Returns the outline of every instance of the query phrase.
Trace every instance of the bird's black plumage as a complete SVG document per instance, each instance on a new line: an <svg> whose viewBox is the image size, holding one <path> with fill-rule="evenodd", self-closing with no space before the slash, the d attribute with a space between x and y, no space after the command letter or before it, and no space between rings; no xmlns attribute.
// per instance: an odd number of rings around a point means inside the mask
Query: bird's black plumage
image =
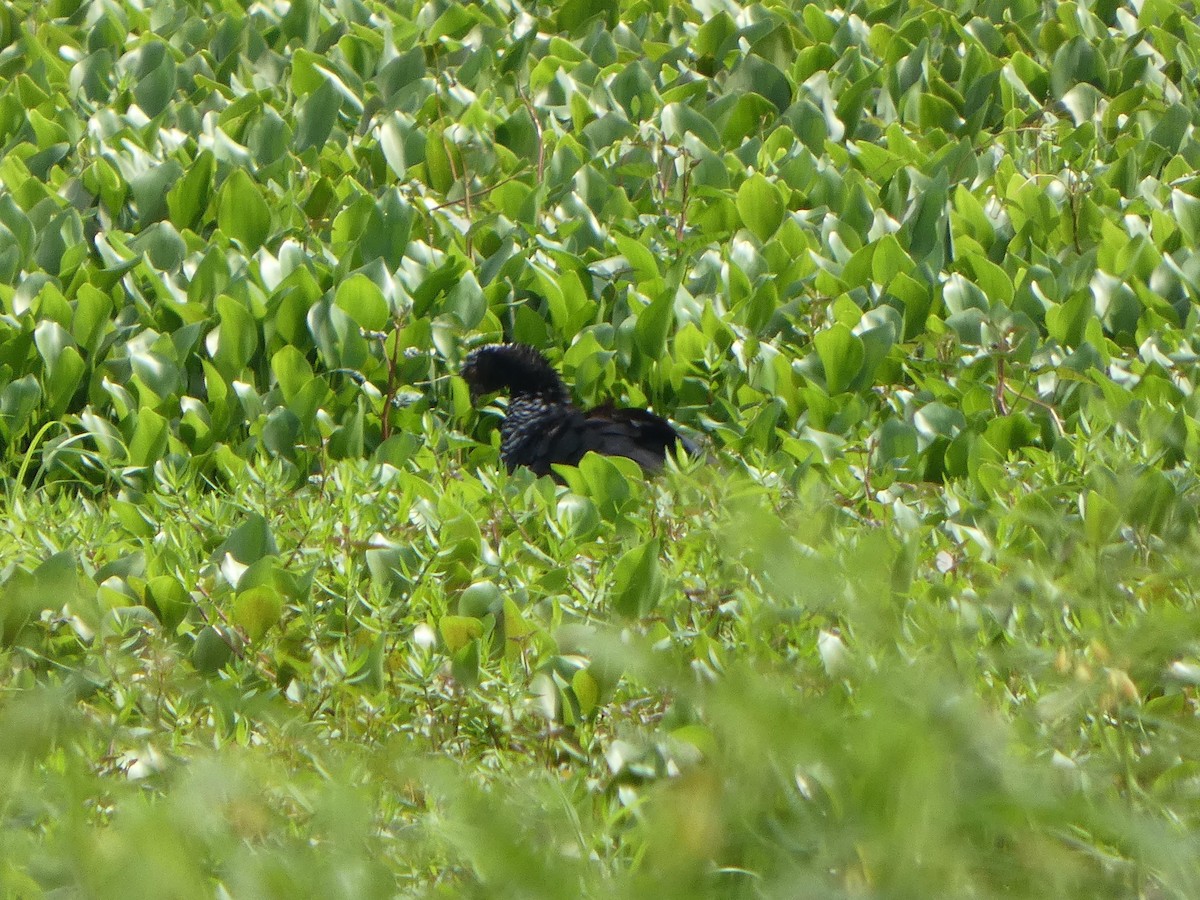
<svg viewBox="0 0 1200 900"><path fill-rule="evenodd" d="M679 442L689 454L697 452L694 445L678 433L667 420L645 410L604 406L585 412L575 406L561 377L537 349L523 344L491 344L471 352L461 371L474 397L505 390L510 396L507 413L501 427L501 458L510 471L521 465L540 475L550 474L552 463L576 465L588 451L630 458L650 472L662 467L666 454Z"/></svg>

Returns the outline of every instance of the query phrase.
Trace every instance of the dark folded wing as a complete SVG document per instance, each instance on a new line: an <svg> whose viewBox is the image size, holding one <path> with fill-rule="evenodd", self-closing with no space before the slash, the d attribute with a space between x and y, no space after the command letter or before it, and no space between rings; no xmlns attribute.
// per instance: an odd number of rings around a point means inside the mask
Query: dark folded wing
<svg viewBox="0 0 1200 900"><path fill-rule="evenodd" d="M673 451L676 443L681 443L688 453L696 453L695 445L677 433L668 421L648 411L634 408L618 408L602 407L588 412L586 421L587 427L586 449L607 455L625 456L636 461L645 469L656 470L662 466L666 454Z"/></svg>
<svg viewBox="0 0 1200 900"><path fill-rule="evenodd" d="M539 475L552 474L551 465L556 464L577 465L588 451L610 456L621 456L634 460L645 470L656 471L663 466L664 458L680 442L688 453L696 453L694 445L676 432L669 422L645 410L604 408L595 409L585 414L571 406L534 404L518 401L511 406L508 424L510 430L503 453L510 470L516 466L526 466Z"/></svg>
<svg viewBox="0 0 1200 900"><path fill-rule="evenodd" d="M547 423L548 427L531 445L532 460L528 465L538 475L551 474L551 464L560 464L577 465L589 448L586 439L586 421L582 413L573 408Z"/></svg>

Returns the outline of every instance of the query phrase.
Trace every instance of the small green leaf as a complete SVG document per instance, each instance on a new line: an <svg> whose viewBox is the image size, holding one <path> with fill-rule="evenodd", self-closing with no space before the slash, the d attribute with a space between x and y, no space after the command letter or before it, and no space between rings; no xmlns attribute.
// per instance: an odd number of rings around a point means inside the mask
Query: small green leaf
<svg viewBox="0 0 1200 900"><path fill-rule="evenodd" d="M256 251L266 240L270 232L271 222L270 209L259 188L243 169L235 169L226 179L218 193L217 223L222 232L241 243L248 252Z"/></svg>
<svg viewBox="0 0 1200 900"><path fill-rule="evenodd" d="M233 606L233 622L243 629L251 641L258 642L272 626L278 624L282 615L283 601L279 593L272 587L260 585L241 592L236 596Z"/></svg>
<svg viewBox="0 0 1200 900"><path fill-rule="evenodd" d="M192 607L191 597L182 583L173 576L163 575L150 578L146 583L145 594L146 603L156 614L166 629L173 630L178 627Z"/></svg>
<svg viewBox="0 0 1200 900"><path fill-rule="evenodd" d="M345 280L338 286L334 301L337 307L345 311L361 328L378 331L385 327L389 319L389 310L387 302L378 286L363 274L357 273Z"/></svg>
<svg viewBox="0 0 1200 900"><path fill-rule="evenodd" d="M177 229L194 228L206 209L210 198L216 165L215 156L208 149L201 151L183 176L169 191L166 198L171 221Z"/></svg>
<svg viewBox="0 0 1200 900"><path fill-rule="evenodd" d="M579 669L574 674L571 685L582 715L587 716L596 708L600 695L600 688L598 683L587 669Z"/></svg>
<svg viewBox="0 0 1200 900"><path fill-rule="evenodd" d="M499 588L494 582L485 580L473 583L465 589L459 598L458 606L460 615L481 619L485 616L491 614L495 615L502 612L504 605L504 598Z"/></svg>
<svg viewBox="0 0 1200 900"><path fill-rule="evenodd" d="M167 420L149 408L143 408L138 411L134 433L129 445L128 460L130 465L141 467L151 466L161 458L166 451L169 433Z"/></svg>
<svg viewBox="0 0 1200 900"><path fill-rule="evenodd" d="M471 643L482 637L484 628L483 622L479 619L470 616L452 615L447 615L442 617L439 623L439 630L446 647L452 654L456 654Z"/></svg>
<svg viewBox="0 0 1200 900"><path fill-rule="evenodd" d="M772 182L759 173L755 173L743 182L737 193L736 204L739 215L746 226L759 240L764 242L777 231L783 219L785 207L778 190Z"/></svg>
<svg viewBox="0 0 1200 900"><path fill-rule="evenodd" d="M1085 531L1089 541L1095 546L1101 546L1109 542L1115 534L1120 524L1120 513L1113 503L1094 491L1088 491L1083 501L1083 507Z"/></svg>
<svg viewBox="0 0 1200 900"><path fill-rule="evenodd" d="M840 323L815 335L813 341L825 373L827 392L831 395L844 391L861 369L864 357L864 348L861 340L856 336L844 324Z"/></svg>
<svg viewBox="0 0 1200 900"><path fill-rule="evenodd" d="M622 556L616 565L613 576L614 586L611 602L613 609L623 616L633 618L649 614L660 601L664 586L664 578L659 560L661 546L659 538L654 538Z"/></svg>
<svg viewBox="0 0 1200 900"><path fill-rule="evenodd" d="M207 626L198 633L193 646L191 658L194 666L201 674L210 675L218 673L232 658L231 639L225 631L212 626Z"/></svg>

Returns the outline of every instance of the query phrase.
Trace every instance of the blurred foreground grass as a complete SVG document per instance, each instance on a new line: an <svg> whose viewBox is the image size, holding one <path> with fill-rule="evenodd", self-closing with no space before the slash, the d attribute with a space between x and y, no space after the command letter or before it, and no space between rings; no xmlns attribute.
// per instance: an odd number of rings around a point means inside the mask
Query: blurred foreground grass
<svg viewBox="0 0 1200 900"><path fill-rule="evenodd" d="M234 490L206 491L168 472L157 491L96 501L45 492L6 495L0 718L0 879L8 896L588 896L1199 896L1195 685L1200 678L1194 478L1157 473L1158 502L1147 505L1146 472L1092 461L1085 470L1009 467L990 495L900 485L853 502L830 494L811 470L714 466L643 485L602 459L585 464L573 490L433 465L435 476L348 464L296 495L267 467Z"/></svg>

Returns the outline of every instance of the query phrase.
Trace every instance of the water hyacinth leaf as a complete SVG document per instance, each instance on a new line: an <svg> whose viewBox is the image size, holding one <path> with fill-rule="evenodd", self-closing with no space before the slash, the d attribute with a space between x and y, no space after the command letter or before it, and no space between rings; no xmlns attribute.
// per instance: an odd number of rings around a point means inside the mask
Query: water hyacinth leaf
<svg viewBox="0 0 1200 900"><path fill-rule="evenodd" d="M655 538L624 554L618 561L613 574L613 591L610 602L614 611L627 618L635 618L647 615L659 604L665 584L665 580L660 562L661 546L659 539Z"/></svg>
<svg viewBox="0 0 1200 900"><path fill-rule="evenodd" d="M439 622L439 630L443 641L447 649L452 655L460 652L470 644L483 636L484 624L480 619L470 616L448 615L442 617Z"/></svg>
<svg viewBox="0 0 1200 900"><path fill-rule="evenodd" d="M191 597L184 585L175 577L168 575L159 575L146 580L145 597L147 605L155 612L159 619L168 630L175 630L184 619L192 605Z"/></svg>
<svg viewBox="0 0 1200 900"><path fill-rule="evenodd" d="M183 167L175 159L169 159L165 162L150 168L129 180L129 188L133 196L138 213L139 224L142 228L166 216L168 212L167 197L169 190L183 174Z"/></svg>
<svg viewBox="0 0 1200 900"><path fill-rule="evenodd" d="M170 222L163 221L152 224L131 242L131 248L144 254L147 261L156 269L164 271L172 271L179 268L187 252L187 248L183 239Z"/></svg>
<svg viewBox="0 0 1200 900"><path fill-rule="evenodd" d="M286 401L290 402L313 378L313 369L304 356L297 348L289 344L275 353L271 361L271 369Z"/></svg>
<svg viewBox="0 0 1200 900"><path fill-rule="evenodd" d="M254 513L247 516L245 520L235 528L213 554L213 558L219 561L230 555L241 565L248 566L267 557L277 555L278 550L270 528L264 516Z"/></svg>
<svg viewBox="0 0 1200 900"><path fill-rule="evenodd" d="M4 435L11 441L29 429L30 424L34 421L33 417L42 400L42 390L36 377L31 373L6 385L0 391L0 434Z"/></svg>
<svg viewBox="0 0 1200 900"><path fill-rule="evenodd" d="M177 68L169 47L161 41L152 41L144 44L122 60L122 66L131 72L136 80L133 89L134 96L141 109L150 117L157 116L166 109L176 89Z"/></svg>
<svg viewBox="0 0 1200 900"><path fill-rule="evenodd" d="M233 602L233 622L243 630L252 642L258 642L266 635L267 631L280 621L283 608L283 598L273 587L259 585L239 592Z"/></svg>
<svg viewBox="0 0 1200 900"><path fill-rule="evenodd" d="M326 78L318 88L300 101L296 117L297 125L294 139L295 151L301 153L310 148L321 147L327 142L331 134L341 106L341 97L332 83Z"/></svg>
<svg viewBox="0 0 1200 900"><path fill-rule="evenodd" d="M232 645L233 638L224 629L213 626L206 626L197 635L192 649L191 660L193 665L201 674L210 675L216 674L229 663L233 656Z"/></svg>
<svg viewBox="0 0 1200 900"><path fill-rule="evenodd" d="M864 348L861 339L855 335L844 324L840 323L815 335L813 341L825 373L826 389L830 395L837 394L846 389L861 369L864 357Z"/></svg>
<svg viewBox="0 0 1200 900"><path fill-rule="evenodd" d="M783 219L785 209L783 201L777 188L763 175L756 173L745 180L738 190L736 202L738 213L746 226L761 241L765 241L777 231Z"/></svg>
<svg viewBox="0 0 1200 900"><path fill-rule="evenodd" d="M200 152L183 175L172 187L166 197L171 222L179 229L195 228L207 208L211 194L216 164L215 157L211 151L205 150Z"/></svg>
<svg viewBox="0 0 1200 900"><path fill-rule="evenodd" d="M665 352L667 339L674 319L674 300L670 292L664 291L638 313L635 331L639 349L650 359L657 359Z"/></svg>
<svg viewBox="0 0 1200 900"><path fill-rule="evenodd" d="M270 233L271 223L270 209L259 188L243 169L235 169L225 180L218 193L217 208L217 223L222 232L241 243L248 253L261 247Z"/></svg>
<svg viewBox="0 0 1200 900"><path fill-rule="evenodd" d="M378 286L363 274L356 273L341 283L337 289L334 301L337 307L344 311L360 328L377 331L384 329L389 317L388 304Z"/></svg>
<svg viewBox="0 0 1200 900"><path fill-rule="evenodd" d="M219 319L218 328L208 335L207 344L214 365L226 381L233 382L241 378L243 370L252 357L258 344L256 323L250 313L237 300L223 294L216 302Z"/></svg>
<svg viewBox="0 0 1200 900"><path fill-rule="evenodd" d="M731 74L726 85L726 90L732 93L751 91L764 97L772 103L780 113L791 105L793 89L786 75L771 63L757 55L746 55Z"/></svg>

